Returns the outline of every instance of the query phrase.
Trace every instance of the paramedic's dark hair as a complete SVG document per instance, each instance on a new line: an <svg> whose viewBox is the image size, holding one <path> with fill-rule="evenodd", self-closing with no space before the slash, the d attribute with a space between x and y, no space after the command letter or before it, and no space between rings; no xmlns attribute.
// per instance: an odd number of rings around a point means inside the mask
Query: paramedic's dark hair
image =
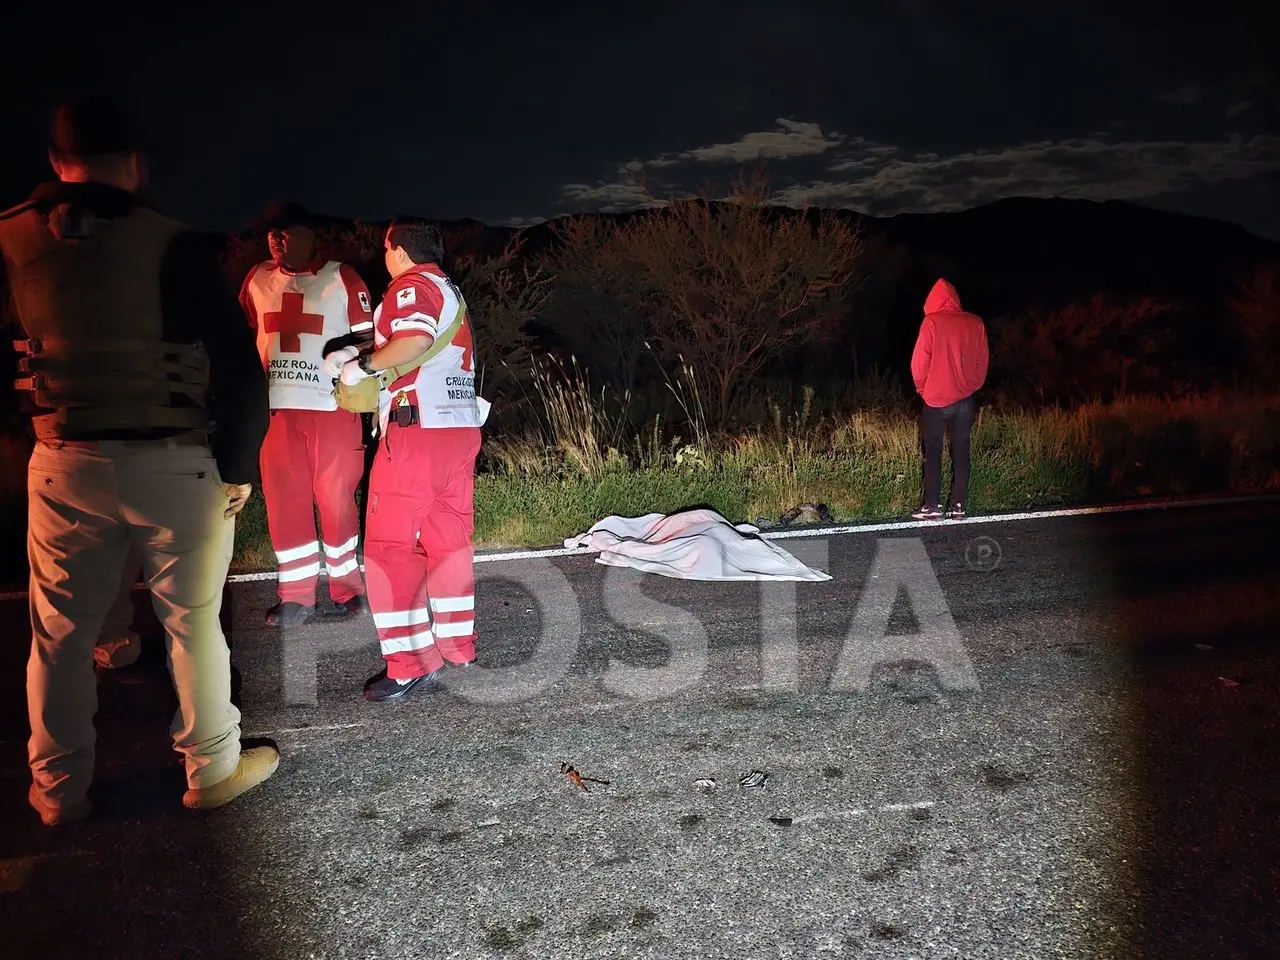
<svg viewBox="0 0 1280 960"><path fill-rule="evenodd" d="M423 219L414 217L397 217L392 221L389 229L388 240L391 247L401 247L415 264L440 263L444 254L441 236L437 228Z"/></svg>
<svg viewBox="0 0 1280 960"><path fill-rule="evenodd" d="M97 94L70 96L56 103L50 117L49 146L54 155L83 162L101 157L139 152L144 148L143 140L134 118L120 103L108 96Z"/></svg>

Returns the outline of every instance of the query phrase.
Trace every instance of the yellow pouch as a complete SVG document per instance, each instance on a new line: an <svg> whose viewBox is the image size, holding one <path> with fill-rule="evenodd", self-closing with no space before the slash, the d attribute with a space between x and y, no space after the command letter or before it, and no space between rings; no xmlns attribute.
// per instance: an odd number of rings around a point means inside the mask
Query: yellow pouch
<svg viewBox="0 0 1280 960"><path fill-rule="evenodd" d="M347 411L361 413L375 413L378 409L378 403L381 386L380 377L370 377L359 381L355 386L344 384L340 379L335 381L333 395L340 409Z"/></svg>
<svg viewBox="0 0 1280 960"><path fill-rule="evenodd" d="M377 413L380 393L383 388L388 387L405 374L419 367L449 341L442 340L434 343L431 348L415 359L400 365L382 370L373 376L363 379L354 386L346 385L339 379L335 380L333 395L340 409L360 413Z"/></svg>

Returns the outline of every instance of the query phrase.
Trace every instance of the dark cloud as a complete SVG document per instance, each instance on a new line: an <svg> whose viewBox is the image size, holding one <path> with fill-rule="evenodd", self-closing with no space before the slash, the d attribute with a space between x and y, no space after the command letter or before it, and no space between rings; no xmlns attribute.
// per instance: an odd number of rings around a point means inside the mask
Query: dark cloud
<svg viewBox="0 0 1280 960"><path fill-rule="evenodd" d="M0 104L7 149L0 152L0 203L19 200L47 170L38 116L45 96L63 84L93 83L125 95L160 144L153 163L155 196L168 213L209 229L238 229L272 200L288 196L331 214L377 220L398 212L521 224L580 210L627 210L688 193L760 158L772 167L775 188L793 202L830 202L872 210L949 209L1011 193L1158 199L1169 206L1235 219L1267 235L1280 236L1280 210L1274 191L1274 135L1280 124L1274 55L1280 5L1216 3L1212 14L1179 15L1154 0L1046 0L1037 4L908 0L901 4L746 0L550 9L485 0L439 9L430 5L388 10L315 0L301 14L296 5L229 0L208 11L176 5L76 12L66 5L18 5L0 71L8 96Z"/></svg>
<svg viewBox="0 0 1280 960"><path fill-rule="evenodd" d="M798 206L803 203L857 206L876 214L956 210L1008 196L1057 197L1076 199L1144 201L1228 182L1246 182L1280 173L1280 137L1260 136L1197 143L1083 139L1025 144L942 156L876 155L868 169L860 159L849 161L862 176L852 180L819 180L795 184L780 192L779 201ZM846 167L838 163L832 172L839 173Z"/></svg>
<svg viewBox="0 0 1280 960"><path fill-rule="evenodd" d="M824 134L819 124L778 118L776 130L751 132L731 142L713 144L662 156L648 162L647 166L658 167L692 161L710 163L732 162L737 163L750 162L758 159L775 160L820 155L837 148L846 140L838 133Z"/></svg>
<svg viewBox="0 0 1280 960"><path fill-rule="evenodd" d="M908 150L900 146L824 131L819 123L779 120L776 130L747 133L736 141L662 154L657 158L620 165L615 179L565 186L562 198L571 210L619 211L653 205L668 196L693 196L708 167L768 161L773 171L776 202L792 207L813 206L852 208L878 216L959 210L1011 196L1148 202L1197 191L1265 184L1280 175L1280 137L1263 134L1194 141L1117 138L1100 131L1086 137L1029 142L952 152ZM637 180L650 169L660 170L667 193L642 189ZM818 171L793 172L795 164L828 153L832 155Z"/></svg>

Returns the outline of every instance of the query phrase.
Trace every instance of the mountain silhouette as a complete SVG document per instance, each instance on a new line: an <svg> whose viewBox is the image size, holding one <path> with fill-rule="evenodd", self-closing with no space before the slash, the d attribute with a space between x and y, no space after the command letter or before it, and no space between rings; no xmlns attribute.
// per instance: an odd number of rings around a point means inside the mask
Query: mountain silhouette
<svg viewBox="0 0 1280 960"><path fill-rule="evenodd" d="M840 340L825 359L807 362L805 376L848 376L851 356L860 369L873 363L904 375L928 291L940 276L957 286L964 306L984 317L991 329L1033 311L1049 309L1103 295L1121 301L1149 296L1177 303L1176 323L1188 349L1202 351L1205 365L1220 371L1231 366L1223 320L1235 287L1259 263L1280 261L1280 242L1264 239L1235 224L1204 217L1172 213L1129 202L1013 197L959 211L877 217L850 210L830 211L859 227L870 251L863 293L855 300ZM489 225L474 219L432 221L475 253L495 254L517 236L525 258L553 250L556 225L563 217L524 227ZM620 223L648 212L577 214L586 218ZM385 282L380 261L367 265L371 287L379 290ZM543 345L554 345L555 333L535 323L530 330ZM779 206L769 208L771 216L796 215L799 211ZM353 220L328 218L334 228L351 227ZM824 211L809 209L811 219ZM788 376L802 376L794 366ZM386 221L364 221L385 227Z"/></svg>
<svg viewBox="0 0 1280 960"><path fill-rule="evenodd" d="M834 213L860 226L866 238L890 245L905 257L904 277L929 276L907 286L918 287L920 304L936 276L946 274L976 308L995 315L1025 308L1032 302L1082 298L1101 292L1129 295L1155 294L1208 303L1218 302L1244 269L1280 257L1280 242L1264 239L1235 224L1203 217L1168 212L1128 202L1013 197L956 212L900 214L881 218L843 209ZM519 234L525 255L533 256L551 247L558 218L522 228L490 225L474 219L435 221L443 230L483 236L483 249L493 253ZM592 219L620 222L642 214L638 212L576 215ZM350 220L327 218L336 228L352 224ZM775 206L777 216L799 211Z"/></svg>

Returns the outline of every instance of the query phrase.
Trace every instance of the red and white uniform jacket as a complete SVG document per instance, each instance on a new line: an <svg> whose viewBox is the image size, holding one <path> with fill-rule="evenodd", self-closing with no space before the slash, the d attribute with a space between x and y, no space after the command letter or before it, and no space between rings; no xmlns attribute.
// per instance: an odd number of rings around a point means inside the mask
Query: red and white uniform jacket
<svg viewBox="0 0 1280 960"><path fill-rule="evenodd" d="M418 426L429 428L483 426L490 404L476 395L475 360L471 325L461 292L436 264L416 265L391 282L374 315L374 340L376 349L398 337L429 334L433 339L429 358L416 369L405 374L380 393L379 420L381 430L385 431L392 407L405 403L418 406Z"/></svg>
<svg viewBox="0 0 1280 960"><path fill-rule="evenodd" d="M242 286L239 300L251 326L256 330L259 353L268 376L270 408L336 411L332 378L324 374L322 350L328 340L351 333L367 334L374 324L369 291L355 270L346 264L318 259L296 273L270 260L256 265L249 273Z"/></svg>

